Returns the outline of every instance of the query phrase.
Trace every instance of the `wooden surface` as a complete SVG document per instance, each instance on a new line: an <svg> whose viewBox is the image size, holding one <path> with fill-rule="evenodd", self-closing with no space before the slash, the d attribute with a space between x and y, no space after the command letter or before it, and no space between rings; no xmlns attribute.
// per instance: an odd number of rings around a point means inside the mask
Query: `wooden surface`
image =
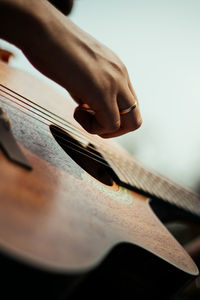
<svg viewBox="0 0 200 300"><path fill-rule="evenodd" d="M115 188L104 185L98 182L79 167L60 147L52 136L47 125L25 114L14 106L7 100L1 100L1 105L10 117L14 134L34 170L28 171L12 163L0 152L1 169L0 178L0 244L2 250L40 267L58 271L74 272L87 270L92 268L101 261L116 244L123 242L129 242L142 247L162 258L166 261L187 273L194 275L198 273L198 269L189 256L169 233L153 213L149 205L147 197L121 187ZM73 105L49 86L20 71L14 70L0 62L0 83L20 94L45 107L73 123ZM127 154L115 145L116 152ZM112 143L103 141L110 147Z"/></svg>

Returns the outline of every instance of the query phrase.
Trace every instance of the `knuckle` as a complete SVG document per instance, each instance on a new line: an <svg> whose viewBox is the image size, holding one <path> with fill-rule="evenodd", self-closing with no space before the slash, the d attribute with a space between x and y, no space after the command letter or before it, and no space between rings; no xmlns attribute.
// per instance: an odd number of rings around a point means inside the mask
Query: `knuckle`
<svg viewBox="0 0 200 300"><path fill-rule="evenodd" d="M117 71L117 75L121 77L122 76L123 77L125 77L123 76L127 74L127 70L125 65L121 62L120 62L116 69L117 69L118 73Z"/></svg>
<svg viewBox="0 0 200 300"><path fill-rule="evenodd" d="M121 64L121 69L123 73L123 74L127 74L128 72L126 67L122 62Z"/></svg>

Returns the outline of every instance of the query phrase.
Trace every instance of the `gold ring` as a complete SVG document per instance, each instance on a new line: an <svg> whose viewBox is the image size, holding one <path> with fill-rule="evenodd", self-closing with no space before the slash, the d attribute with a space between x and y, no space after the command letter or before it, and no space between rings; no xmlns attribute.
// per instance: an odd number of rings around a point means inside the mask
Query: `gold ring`
<svg viewBox="0 0 200 300"><path fill-rule="evenodd" d="M136 108L137 104L135 104L126 109L122 110L120 110L120 115L123 115L128 113L134 109Z"/></svg>

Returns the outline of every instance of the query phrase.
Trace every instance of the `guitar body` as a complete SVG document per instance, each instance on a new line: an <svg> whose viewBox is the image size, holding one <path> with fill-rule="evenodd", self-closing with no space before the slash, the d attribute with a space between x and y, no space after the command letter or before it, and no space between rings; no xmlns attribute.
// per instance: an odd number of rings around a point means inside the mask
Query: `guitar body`
<svg viewBox="0 0 200 300"><path fill-rule="evenodd" d="M138 276L143 277L143 283L159 296L164 285L162 278L172 282L172 288L168 291L173 292L188 279L195 277L199 273L196 265L182 247L168 231L155 214L150 206L148 196L122 186L114 181L109 185L101 182L89 174L72 159L57 142L50 128L54 121L44 120L33 111L32 107L27 108L27 103L19 105L17 101L27 99L65 119L78 130L82 130L73 119L74 105L50 86L33 77L18 70L13 69L4 63L0 63L0 81L1 85L0 106L7 114L12 123L12 132L21 149L33 169L28 170L8 159L3 151L0 151L1 170L0 175L0 249L2 254L22 263L24 267L29 266L44 273L49 273L53 278L59 274L66 274L67 278L82 278L87 274L86 284L83 289L93 298L89 285L98 286L100 281L105 284L105 288L112 296L114 290L119 297L119 284L123 293L136 292L138 285ZM124 156L130 156L117 145L88 134L90 144L98 143L112 148L114 152ZM160 285L155 292L149 268L156 270L157 281ZM109 158L104 150L97 149L108 162ZM138 296L144 294L144 289L140 286ZM98 292L105 296L100 284ZM176 283L171 275L175 275Z"/></svg>

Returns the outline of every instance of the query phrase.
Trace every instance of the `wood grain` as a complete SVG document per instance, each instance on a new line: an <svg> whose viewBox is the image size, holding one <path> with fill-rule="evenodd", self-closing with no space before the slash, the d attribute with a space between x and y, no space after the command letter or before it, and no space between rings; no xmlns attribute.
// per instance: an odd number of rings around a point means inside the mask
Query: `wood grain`
<svg viewBox="0 0 200 300"><path fill-rule="evenodd" d="M75 272L90 269L100 262L116 244L123 242L130 242L150 251L183 271L194 275L198 273L198 269L189 256L169 233L153 213L149 205L147 197L120 187L114 189L100 183L87 174L64 152L51 135L48 126L26 115L4 101L2 105L12 120L14 134L34 170L28 171L12 163L0 152L1 169L0 178L0 243L2 251L4 251L38 266L56 271ZM12 69L0 62L0 82L5 85L35 102L53 111L73 123L73 104L69 103L66 98L44 83L20 71ZM124 203L123 199L128 197L133 200Z"/></svg>

